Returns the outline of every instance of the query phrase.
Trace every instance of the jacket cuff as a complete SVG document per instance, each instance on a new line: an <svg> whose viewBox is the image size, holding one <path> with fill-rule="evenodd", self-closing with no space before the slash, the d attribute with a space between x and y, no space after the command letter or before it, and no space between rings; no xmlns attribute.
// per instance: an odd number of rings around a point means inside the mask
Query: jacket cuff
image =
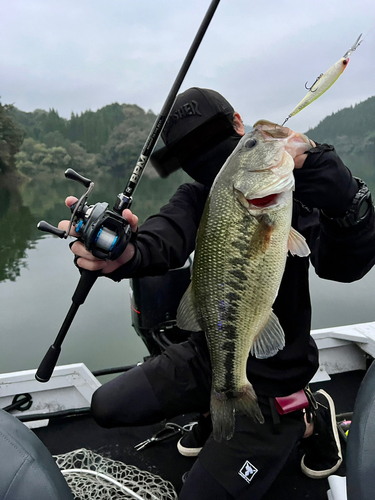
<svg viewBox="0 0 375 500"><path fill-rule="evenodd" d="M353 200L360 188L360 186L358 182L356 177L352 176L351 182L347 189L346 194L347 200L347 204L344 210L338 211L340 210L324 210L324 215L325 215L329 218L333 219L337 218L341 218L345 216Z"/></svg>
<svg viewBox="0 0 375 500"><path fill-rule="evenodd" d="M102 276L105 276L116 282L123 280L121 279L131 278L139 267L141 260L141 255L139 249L135 243L135 252L133 258L125 264L120 267L116 270L111 273Z"/></svg>
<svg viewBox="0 0 375 500"><path fill-rule="evenodd" d="M337 223L336 219L328 216L322 211L320 209L320 220L323 227L326 232L334 237L339 238L345 235L356 234L360 233L370 222L374 220L374 206L371 204L368 211L365 216L357 224L345 227Z"/></svg>

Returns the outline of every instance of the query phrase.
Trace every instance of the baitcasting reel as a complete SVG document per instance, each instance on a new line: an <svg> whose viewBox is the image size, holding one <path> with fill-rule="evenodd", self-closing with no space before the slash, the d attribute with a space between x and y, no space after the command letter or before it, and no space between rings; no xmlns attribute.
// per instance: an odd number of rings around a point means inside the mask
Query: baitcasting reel
<svg viewBox="0 0 375 500"><path fill-rule="evenodd" d="M67 238L72 227L75 226L75 231L79 240L83 242L87 250L91 252L95 257L102 259L116 260L124 251L130 239L132 233L131 228L127 220L120 215L112 211L108 210L108 204L99 202L94 205L87 205L87 199L94 187L94 183L71 169L67 169L65 173L66 178L79 182L85 186L87 190L75 204L71 206L72 213L68 230L64 231L57 228L44 221L39 222L38 227L39 230L53 234L61 238Z"/></svg>

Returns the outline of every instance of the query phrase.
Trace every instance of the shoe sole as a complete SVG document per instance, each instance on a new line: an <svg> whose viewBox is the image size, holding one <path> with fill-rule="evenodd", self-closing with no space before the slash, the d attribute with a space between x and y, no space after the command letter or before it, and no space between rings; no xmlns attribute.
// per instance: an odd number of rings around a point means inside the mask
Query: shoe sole
<svg viewBox="0 0 375 500"><path fill-rule="evenodd" d="M178 442L177 444L177 448L180 454L187 457L195 457L199 454L202 449L202 447L198 448L188 448L184 447L181 443L181 442L182 437Z"/></svg>
<svg viewBox="0 0 375 500"><path fill-rule="evenodd" d="M335 465L330 469L319 471L312 470L307 467L304 462L305 454L302 458L301 463L301 468L303 473L307 476L314 479L319 479L326 478L337 470L340 466L342 462L342 453L340 440L337 427L335 407L334 403L332 399L328 393L321 389L317 392L324 395L328 402L330 410L332 427L337 448L338 448L338 453L339 459Z"/></svg>

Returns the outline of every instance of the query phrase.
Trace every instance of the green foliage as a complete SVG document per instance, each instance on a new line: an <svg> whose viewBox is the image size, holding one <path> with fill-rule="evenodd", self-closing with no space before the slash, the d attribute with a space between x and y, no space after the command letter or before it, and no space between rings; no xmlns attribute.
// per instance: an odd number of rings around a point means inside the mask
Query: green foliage
<svg viewBox="0 0 375 500"><path fill-rule="evenodd" d="M354 106L349 107L332 114L320 122L317 127L308 131L309 135L316 137L316 140L320 142L325 139L335 139L341 136L346 136L357 139L363 138L364 134L375 130L375 96Z"/></svg>
<svg viewBox="0 0 375 500"><path fill-rule="evenodd" d="M72 113L69 121L60 117L53 108L48 111L38 110L31 113L26 113L14 108L12 113L19 126L23 128L26 139L23 147L17 157L17 168L27 176L34 178L40 174L53 173L58 166L58 159L62 161L61 166L73 168L83 174L90 172L90 175L108 173L115 177L126 175L133 169L155 119L155 115L150 112L146 112L136 105L131 105L115 103L104 107L95 112L89 110L79 115ZM61 148L65 149L65 154L59 149L53 148ZM44 146L37 147L36 142Z"/></svg>
<svg viewBox="0 0 375 500"><path fill-rule="evenodd" d="M139 155L155 120L155 115L135 105L113 103L94 112L89 110L79 115L72 113L69 120L61 118L53 108L48 111L36 110L32 113L25 113L15 108L9 110L13 117L24 131L26 139L20 151L16 156L18 169L31 178L60 176L63 169L70 167L85 175L96 180L103 174L109 174L112 179L128 178L135 165ZM355 106L344 109L327 117L315 128L306 133L317 142L327 142L333 144L342 158L357 176L363 177L366 182L375 186L375 96ZM152 168L148 167L145 175L153 173Z"/></svg>
<svg viewBox="0 0 375 500"><path fill-rule="evenodd" d="M307 134L311 139L321 143L326 143L334 145L337 152L345 163L351 170L353 174L363 179L369 186L374 194L375 192L375 96L356 105L342 110L327 117L314 128L308 131Z"/></svg>
<svg viewBox="0 0 375 500"><path fill-rule="evenodd" d="M32 138L26 138L23 143L20 152L15 155L17 168L21 173L32 179L38 179L38 181L49 181L54 178L57 180L63 179L63 172L68 168L72 168L84 175L100 175L105 169L99 170L96 156L92 154L88 154L79 144L67 142L66 147L55 145L57 142L53 140L56 136L49 134L51 139L49 148L45 143L39 142Z"/></svg>
<svg viewBox="0 0 375 500"><path fill-rule="evenodd" d="M154 115L144 113L140 108L128 106L126 110L126 115L124 120L111 133L106 144L102 149L101 162L110 168L111 174L117 177L125 175L129 175L135 166L140 153L155 119Z"/></svg>
<svg viewBox="0 0 375 500"><path fill-rule="evenodd" d="M18 152L23 140L23 132L16 124L11 114L12 109L12 105L2 105L0 102L0 173L7 173L15 170L14 156Z"/></svg>
<svg viewBox="0 0 375 500"><path fill-rule="evenodd" d="M14 108L12 113L15 119L25 132L26 136L47 144L47 137L52 133L54 134L59 133L60 141L67 140L70 142L78 142L89 153L100 153L101 149L107 142L113 130L122 123L128 122L130 126L134 126L134 122L142 128L150 123L151 117L151 123L155 120L155 116L151 113L146 113L139 107L135 105L131 105L114 103L106 106L94 112L90 110L84 112L79 115L72 113L69 121L60 117L56 110L51 109L47 112L42 110L36 110L31 113L26 113Z"/></svg>
<svg viewBox="0 0 375 500"><path fill-rule="evenodd" d="M99 153L102 146L105 145L112 130L123 121L126 115L124 112L125 105L122 106L117 103L103 107L94 113L90 110L83 113L79 116L72 113L71 118L67 125L67 132L66 137L73 142L80 142L88 152Z"/></svg>

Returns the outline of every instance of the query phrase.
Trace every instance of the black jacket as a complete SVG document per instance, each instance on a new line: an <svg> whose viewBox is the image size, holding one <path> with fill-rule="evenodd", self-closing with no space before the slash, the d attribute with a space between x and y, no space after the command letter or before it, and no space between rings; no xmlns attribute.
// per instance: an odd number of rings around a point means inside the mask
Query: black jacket
<svg viewBox="0 0 375 500"><path fill-rule="evenodd" d="M272 358L260 360L250 355L248 362L248 377L258 395L277 396L288 395L301 389L308 383L318 368L318 351L310 334L311 322L311 309L308 274L310 261L320 277L341 282L351 282L359 279L375 264L375 220L373 207L365 219L355 226L348 228L341 228L335 222L320 216L317 209L311 210L294 199L292 226L305 237L311 250L309 258L288 255L285 271L277 297L274 304L274 310L285 332L286 342L285 348ZM194 250L196 234L209 189L199 183L183 184L158 214L151 217L140 227L136 247L136 253L132 260L109 276L116 281L125 278L165 274L169 270L183 265L190 253Z"/></svg>

